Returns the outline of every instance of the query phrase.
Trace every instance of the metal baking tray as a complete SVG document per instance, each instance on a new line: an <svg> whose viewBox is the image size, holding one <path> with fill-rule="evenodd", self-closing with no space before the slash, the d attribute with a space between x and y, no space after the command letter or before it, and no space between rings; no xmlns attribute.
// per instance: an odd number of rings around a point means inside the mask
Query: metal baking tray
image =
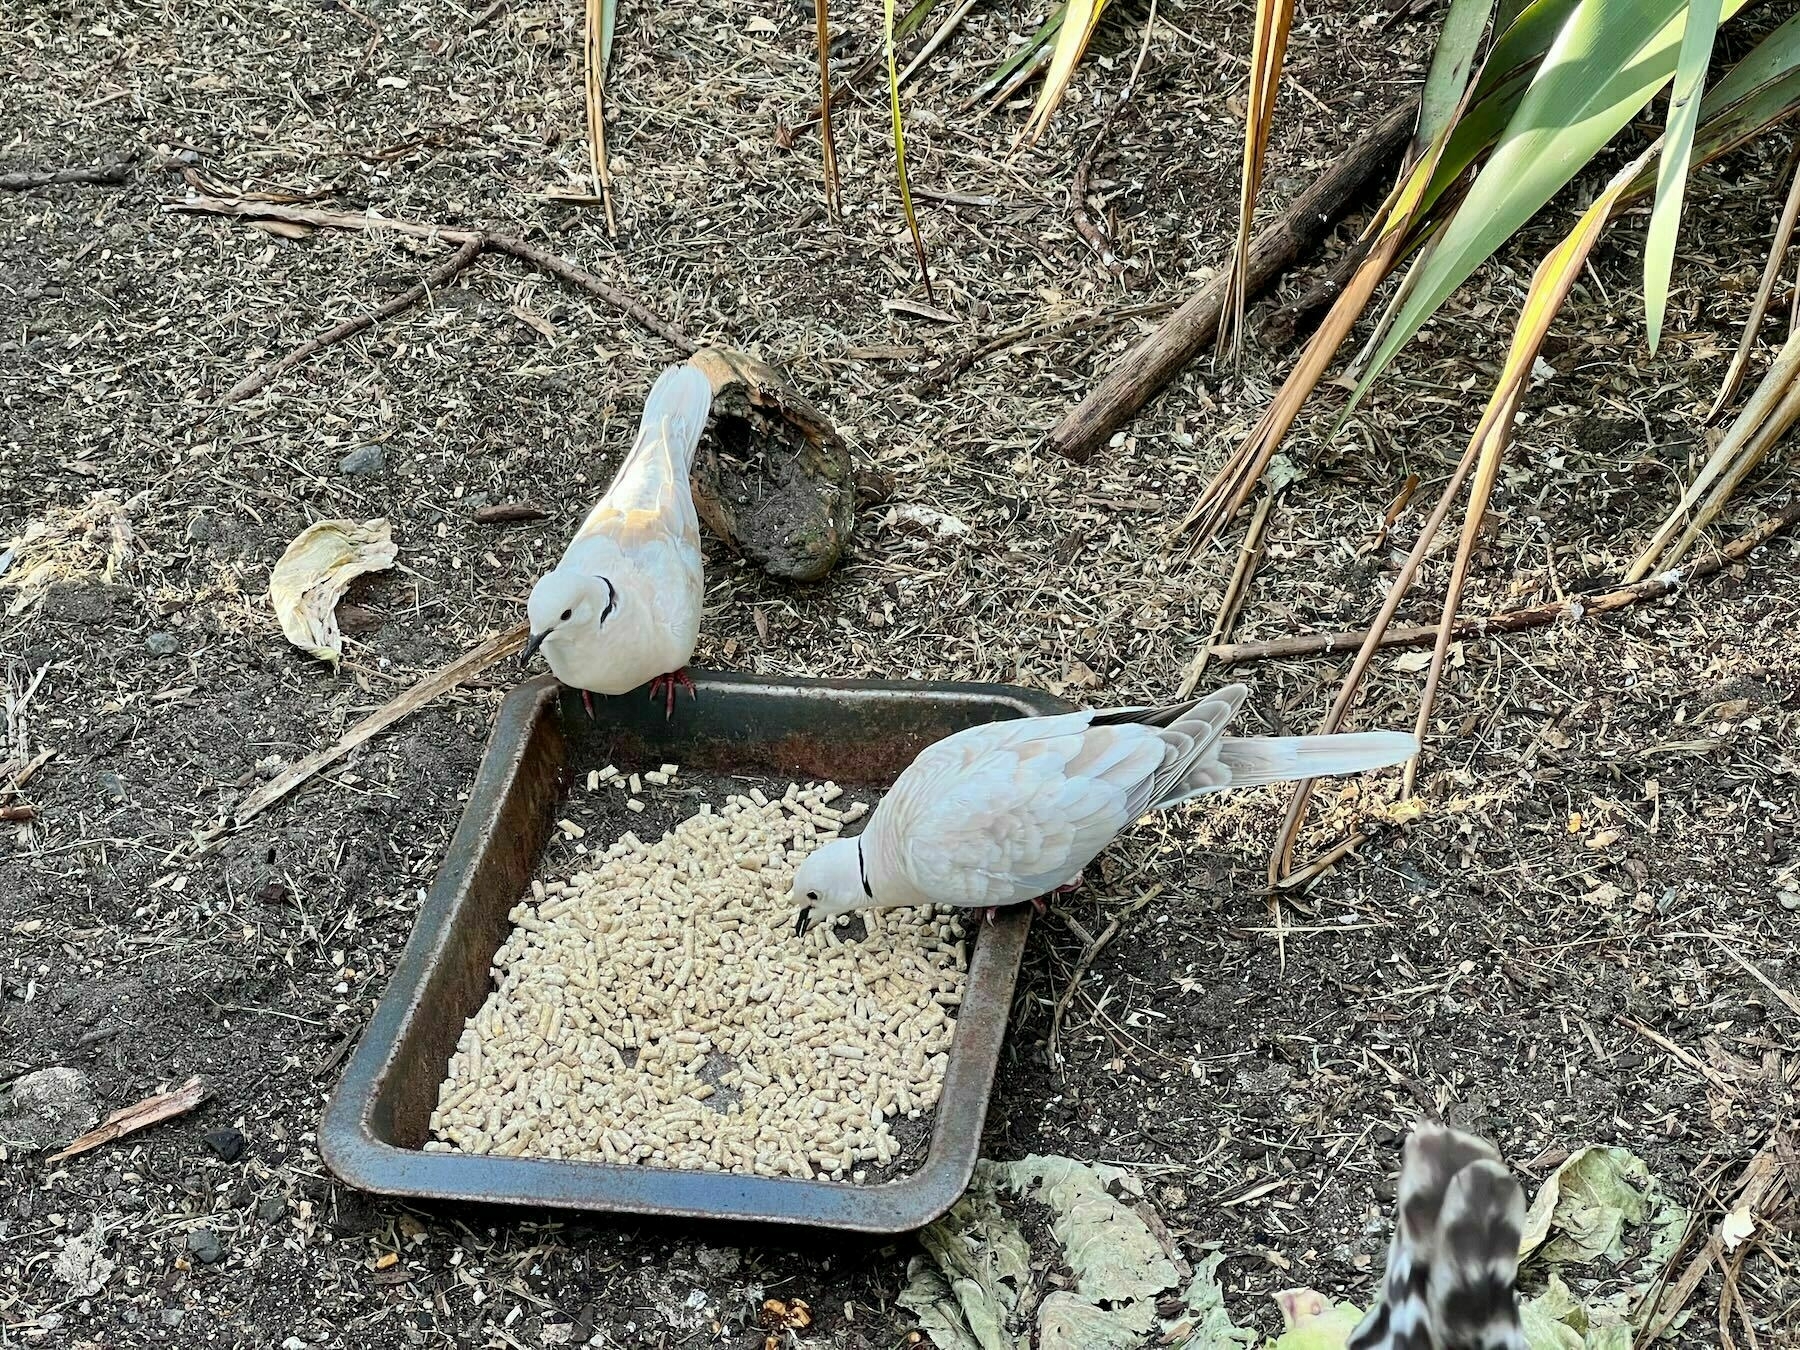
<svg viewBox="0 0 1800 1350"><path fill-rule="evenodd" d="M528 888L565 792L578 776L610 762L625 771L670 760L689 770L832 779L842 784L885 789L924 746L950 733L984 722L1068 710L1069 705L1045 693L1001 685L768 679L696 672L697 698L681 697L672 719L642 692L595 700L591 719L577 694L547 676L519 685L504 700L458 827L391 980L324 1114L318 1142L330 1170L354 1187L385 1195L740 1222L795 1225L878 1234L909 1232L937 1218L958 1199L972 1175L1031 915L1022 905L978 933L926 1158L916 1171L890 1182L862 1185L548 1159L424 1152L429 1121L457 1039L490 990L491 960L509 931L508 912Z"/></svg>

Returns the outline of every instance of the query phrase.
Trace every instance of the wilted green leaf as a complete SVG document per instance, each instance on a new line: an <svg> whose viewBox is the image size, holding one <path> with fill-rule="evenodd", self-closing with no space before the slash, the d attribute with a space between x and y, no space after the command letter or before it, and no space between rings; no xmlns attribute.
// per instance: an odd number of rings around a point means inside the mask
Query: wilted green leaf
<svg viewBox="0 0 1800 1350"><path fill-rule="evenodd" d="M1522 1304L1520 1310L1521 1324L1530 1350L1631 1350L1631 1329L1608 1304L1590 1308L1579 1301L1558 1276L1552 1274L1548 1287L1543 1294Z"/></svg>
<svg viewBox="0 0 1800 1350"><path fill-rule="evenodd" d="M1659 1244L1667 1242L1669 1232L1686 1223L1687 1210L1667 1197L1642 1160L1624 1148L1594 1146L1577 1151L1548 1178L1528 1211L1521 1241L1521 1259L1538 1252L1549 1263L1584 1262L1604 1256L1616 1265L1625 1258L1624 1231L1655 1219Z"/></svg>

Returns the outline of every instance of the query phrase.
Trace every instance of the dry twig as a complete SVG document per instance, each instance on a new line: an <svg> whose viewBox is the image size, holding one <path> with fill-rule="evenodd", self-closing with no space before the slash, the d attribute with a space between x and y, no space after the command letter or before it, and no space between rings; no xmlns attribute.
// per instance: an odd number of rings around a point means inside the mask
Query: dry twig
<svg viewBox="0 0 1800 1350"><path fill-rule="evenodd" d="M1800 523L1800 498L1796 498L1781 510L1721 548L1718 553L1679 571L1672 571L1596 595L1582 595L1490 616L1458 618L1450 632L1454 639L1476 639L1537 628L1565 620L1591 619L1644 601L1672 594L1688 583L1710 576L1745 556L1770 539ZM1332 654L1361 647L1369 639L1369 629L1342 632L1303 634L1268 640L1216 645L1208 649L1211 663L1242 664L1263 660ZM1436 640L1440 624L1385 629L1377 643L1378 648L1428 646Z"/></svg>
<svg viewBox="0 0 1800 1350"><path fill-rule="evenodd" d="M1216 334L1231 287L1228 274L1222 272L1133 350L1049 433L1049 446L1075 462L1084 462L1126 420L1159 392ZM1417 115L1417 100L1412 98L1383 118L1291 202L1286 211L1257 235L1248 255L1246 297L1260 293L1300 255L1333 228L1366 187L1405 146Z"/></svg>
<svg viewBox="0 0 1800 1350"><path fill-rule="evenodd" d="M371 311L348 319L325 333L305 341L281 358L267 363L238 382L221 399L219 407L228 407L261 390L280 374L302 363L315 354L413 306L433 291L441 289L473 262L485 245L485 238L478 236L465 242L457 252L417 284Z"/></svg>
<svg viewBox="0 0 1800 1350"><path fill-rule="evenodd" d="M1091 143L1076 166L1070 189L1070 205L1072 221L1077 231L1093 250L1103 266L1116 276L1123 273L1124 265L1119 259L1113 242L1104 229L1093 220L1086 203L1090 176L1100 149L1105 142L1118 115L1130 98L1141 75L1156 22L1156 0L1152 0L1134 67L1123 89L1104 117Z"/></svg>
<svg viewBox="0 0 1800 1350"><path fill-rule="evenodd" d="M508 254L596 296L614 309L628 316L687 355L694 353L701 345L649 309L643 302L578 265L515 237L404 219L268 204L246 200L209 197L188 197L166 204L171 211L224 216L252 221L271 220L323 228L368 231L385 229L410 236L461 244L480 239L485 249Z"/></svg>
<svg viewBox="0 0 1800 1350"><path fill-rule="evenodd" d="M1049 1057L1052 1064L1060 1063L1059 1041L1061 1024L1068 1008L1086 972L1100 953L1120 931L1123 921L1139 912L1162 893L1163 885L1156 884L1114 916L1105 929L1088 943L1078 959L1065 989L1054 1006L1047 1045Z"/></svg>
<svg viewBox="0 0 1800 1350"><path fill-rule="evenodd" d="M178 1088L158 1093L113 1113L98 1126L84 1133L46 1161L55 1163L192 1110L208 1096L209 1091L199 1077L195 1076Z"/></svg>
<svg viewBox="0 0 1800 1350"><path fill-rule="evenodd" d="M1278 493L1271 493L1263 498L1252 518L1209 638L1191 664L1176 695L1178 701L1187 699L1196 687L1210 659L1215 658L1219 642L1230 630L1248 593L1249 584L1262 555L1262 540L1270 512Z"/></svg>
<svg viewBox="0 0 1800 1350"><path fill-rule="evenodd" d="M425 677L349 730L334 744L303 759L243 799L225 818L197 840L193 853L203 852L231 831L243 825L357 747L451 689L522 649L528 635L528 626L522 624L486 640L452 662Z"/></svg>
<svg viewBox="0 0 1800 1350"><path fill-rule="evenodd" d="M0 174L0 191L26 191L59 184L118 185L128 181L136 162L133 158L107 165L94 167L71 167L58 170L24 171Z"/></svg>

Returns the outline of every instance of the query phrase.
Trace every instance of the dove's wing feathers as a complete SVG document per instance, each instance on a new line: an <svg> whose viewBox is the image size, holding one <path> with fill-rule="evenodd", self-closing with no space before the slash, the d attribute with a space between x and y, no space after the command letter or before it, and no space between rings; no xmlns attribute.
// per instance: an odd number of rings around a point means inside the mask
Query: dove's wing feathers
<svg viewBox="0 0 1800 1350"><path fill-rule="evenodd" d="M698 546L698 521L686 479L710 412L712 391L708 378L694 366L685 364L665 369L655 383L646 402L637 437L608 490L576 533L575 543L597 533L609 534L629 549L634 543L671 535Z"/></svg>
<svg viewBox="0 0 1800 1350"><path fill-rule="evenodd" d="M1133 802L1133 818L1151 809L1173 804L1199 793L1231 786L1232 778L1219 762L1219 747L1223 742L1223 731L1237 713L1248 693L1246 685L1233 684L1191 701L1158 709L1131 708L1100 714L1095 719L1096 726L1133 725L1157 729L1164 748L1162 763Z"/></svg>
<svg viewBox="0 0 1800 1350"><path fill-rule="evenodd" d="M983 725L938 742L919 756L885 797L869 829L909 883L938 903L967 906L1006 905L1039 896L1068 881L1134 818L1132 804L1163 762L1164 748L1157 734L1142 726L1091 727L1096 714L1079 712Z"/></svg>
<svg viewBox="0 0 1800 1350"><path fill-rule="evenodd" d="M1526 1350L1515 1293L1518 1248L1526 1211L1522 1190L1486 1141L1439 1126L1421 1124L1407 1142L1397 1196L1397 1220L1380 1299L1349 1339L1347 1350Z"/></svg>

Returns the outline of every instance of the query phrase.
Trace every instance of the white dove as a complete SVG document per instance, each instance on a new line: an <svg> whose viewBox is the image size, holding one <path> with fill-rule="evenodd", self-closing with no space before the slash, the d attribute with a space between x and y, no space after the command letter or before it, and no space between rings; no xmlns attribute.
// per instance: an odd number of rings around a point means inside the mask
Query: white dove
<svg viewBox="0 0 1800 1350"><path fill-rule="evenodd" d="M1420 1123L1406 1143L1396 1199L1396 1223L1380 1297L1348 1339L1346 1350L1526 1350L1527 1342L1520 1323L1515 1284L1526 1206L1521 1188L1487 1141L1438 1125Z"/></svg>
<svg viewBox="0 0 1800 1350"><path fill-rule="evenodd" d="M795 930L802 935L812 921L859 909L932 904L992 910L1066 890L1079 884L1082 869L1126 827L1149 812L1227 788L1361 772L1405 761L1419 748L1411 734L1387 732L1245 739L1221 734L1249 691L1233 684L1200 699L1165 708L1085 711L996 722L965 729L926 748L896 780L858 836L825 844L805 859L795 873L790 897L801 907Z"/></svg>
<svg viewBox="0 0 1800 1350"><path fill-rule="evenodd" d="M677 683L695 692L685 668L697 641L703 599L703 568L698 523L688 473L710 410L712 385L700 370L687 364L665 368L651 390L635 442L608 489L580 527L558 564L535 584L527 603L531 634L520 659L527 663L540 648L559 681L582 691L591 713L590 692L621 695L650 681L652 697L665 693L667 711L672 713Z"/></svg>

